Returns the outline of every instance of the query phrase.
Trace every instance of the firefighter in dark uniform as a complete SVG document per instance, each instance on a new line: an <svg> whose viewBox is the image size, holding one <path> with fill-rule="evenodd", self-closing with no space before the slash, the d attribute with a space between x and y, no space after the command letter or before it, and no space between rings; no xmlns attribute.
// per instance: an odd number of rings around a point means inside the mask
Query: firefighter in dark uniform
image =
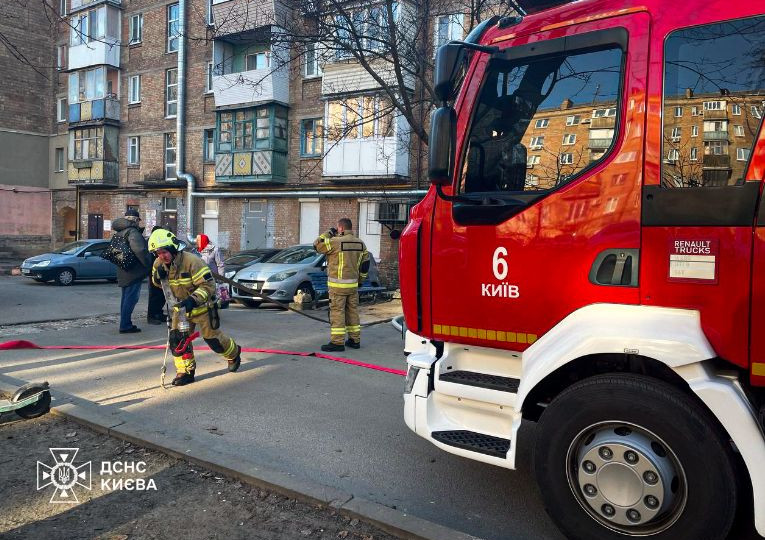
<svg viewBox="0 0 765 540"><path fill-rule="evenodd" d="M343 218L337 222L337 229L333 228L318 237L314 243L315 250L327 256L328 264L327 268L330 308L331 340L320 348L324 351L344 351L346 345L357 350L360 346L361 329L358 311L359 300L358 286L366 279L370 264L367 250L364 242L353 234L351 219Z"/></svg>
<svg viewBox="0 0 765 540"><path fill-rule="evenodd" d="M170 339L177 375L171 384L181 386L194 382L196 364L190 341L183 350L179 350L179 346L184 343L186 337L179 329L180 310L185 310L185 314L190 326L187 334L192 334L197 326L203 338L213 351L227 359L229 371L233 372L239 369L241 348L232 339L219 330L219 321L215 304L215 282L208 266L199 256L178 250L179 242L173 233L164 229L159 229L151 233L148 244L149 251L158 255L152 269L152 282L160 288L163 280L167 280L171 294L175 297L172 312Z"/></svg>

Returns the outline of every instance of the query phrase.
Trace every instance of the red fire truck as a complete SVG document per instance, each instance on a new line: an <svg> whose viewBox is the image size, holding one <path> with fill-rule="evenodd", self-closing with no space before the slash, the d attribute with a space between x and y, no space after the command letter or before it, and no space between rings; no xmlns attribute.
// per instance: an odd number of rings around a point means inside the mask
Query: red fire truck
<svg viewBox="0 0 765 540"><path fill-rule="evenodd" d="M678 540L726 538L738 511L753 506L756 531L765 536L765 198L761 197L765 168L765 5L758 1L581 0L530 15L484 21L461 42L452 42L438 49L433 90L442 104L432 115L429 170L432 186L424 200L414 207L400 241L400 276L405 320L408 369L404 420L413 431L448 452L513 470L519 441L535 433L534 470L548 512L568 537L591 540L637 536Z"/></svg>

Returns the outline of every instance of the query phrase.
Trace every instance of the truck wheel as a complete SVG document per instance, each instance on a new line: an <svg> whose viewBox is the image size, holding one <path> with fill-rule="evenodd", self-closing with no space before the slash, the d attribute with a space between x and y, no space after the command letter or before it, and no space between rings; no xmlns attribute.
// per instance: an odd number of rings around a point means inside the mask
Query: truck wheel
<svg viewBox="0 0 765 540"><path fill-rule="evenodd" d="M569 539L608 540L638 537L667 540L725 539L732 525L737 508L737 480L731 447L725 434L708 411L678 389L664 382L640 375L622 374L596 376L574 384L554 399L541 416L534 454L535 472L547 511Z"/></svg>

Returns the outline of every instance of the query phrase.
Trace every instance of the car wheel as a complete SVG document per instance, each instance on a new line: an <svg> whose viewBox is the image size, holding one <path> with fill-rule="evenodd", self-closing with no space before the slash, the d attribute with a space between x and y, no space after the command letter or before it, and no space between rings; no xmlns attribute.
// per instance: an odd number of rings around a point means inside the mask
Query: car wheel
<svg viewBox="0 0 765 540"><path fill-rule="evenodd" d="M670 384L645 376L630 374L594 376L572 385L550 403L540 418L534 454L534 469L547 511L569 539L614 540L634 537L668 540L725 539L731 527L737 510L738 488L735 463L728 437L710 414L689 396Z"/></svg>
<svg viewBox="0 0 765 540"><path fill-rule="evenodd" d="M70 285L74 282L75 278L75 274L74 270L68 268L64 268L58 272L55 279L56 283L61 286L66 286Z"/></svg>
<svg viewBox="0 0 765 540"><path fill-rule="evenodd" d="M242 305L243 305L249 308L257 308L259 307L261 302L253 300L245 299L237 299L236 301Z"/></svg>

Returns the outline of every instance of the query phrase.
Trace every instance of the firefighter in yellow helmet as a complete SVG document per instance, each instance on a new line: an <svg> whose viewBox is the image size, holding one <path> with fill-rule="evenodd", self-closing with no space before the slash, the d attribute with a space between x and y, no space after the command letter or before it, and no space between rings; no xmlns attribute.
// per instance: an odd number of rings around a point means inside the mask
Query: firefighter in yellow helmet
<svg viewBox="0 0 765 540"><path fill-rule="evenodd" d="M176 297L166 299L173 302L171 328L169 341L173 354L177 375L171 384L181 386L194 382L195 364L193 349L190 342L186 342L184 334L179 328L180 311L184 309L189 325L188 334L194 333L195 326L199 326L200 334L213 351L221 355L227 360L229 371L234 372L239 368L241 348L231 338L220 331L217 310L214 305L215 295L215 283L208 265L198 256L178 249L179 243L173 232L163 229L153 231L148 242L149 251L158 255L152 269L152 282L157 286L170 291L168 295Z"/></svg>
<svg viewBox="0 0 765 540"><path fill-rule="evenodd" d="M358 286L366 279L370 264L367 250L364 242L353 234L351 219L343 218L337 222L337 229L333 228L318 237L313 244L317 251L327 255L328 263L327 267L330 308L331 339L329 343L321 346L322 351L344 351L346 345L357 350L360 346L361 329L358 311L359 300ZM347 333L348 339L344 340Z"/></svg>

